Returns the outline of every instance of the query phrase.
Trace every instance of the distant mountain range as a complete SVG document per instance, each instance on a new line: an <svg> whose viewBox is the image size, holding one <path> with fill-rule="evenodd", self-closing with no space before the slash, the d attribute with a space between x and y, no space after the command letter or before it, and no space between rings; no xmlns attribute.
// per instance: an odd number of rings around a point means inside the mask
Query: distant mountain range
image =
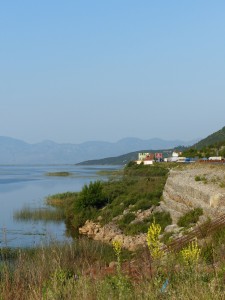
<svg viewBox="0 0 225 300"><path fill-rule="evenodd" d="M136 160L138 156L138 152L150 152L154 153L159 151L163 153L163 157L167 157L171 156L171 155L174 150L175 147L177 151L184 151L188 152L190 148L198 149L202 149L205 147L216 147L217 150L222 149L224 149L225 145L225 127L222 128L222 129L212 134L201 140L196 143L192 143L191 146L192 147L178 146L171 148L165 148L160 150L160 148L156 150L152 148L144 148L149 150L143 150L139 149L139 151L130 152L125 154L113 157L109 157L101 159L89 160L78 163L80 165L123 165L128 163L129 161ZM224 156L224 153L220 155Z"/></svg>
<svg viewBox="0 0 225 300"><path fill-rule="evenodd" d="M71 144L67 143L61 144L50 141L45 141L40 143L32 144L27 143L21 140L3 136L0 136L0 164L75 164L84 161L104 158L107 157L117 156L143 149L149 149L153 150L160 149L170 149L179 146L189 146L194 144L197 140L187 142L176 140L168 141L156 138L146 140L142 140L137 138L125 138L114 143L99 141L91 141L79 144Z"/></svg>

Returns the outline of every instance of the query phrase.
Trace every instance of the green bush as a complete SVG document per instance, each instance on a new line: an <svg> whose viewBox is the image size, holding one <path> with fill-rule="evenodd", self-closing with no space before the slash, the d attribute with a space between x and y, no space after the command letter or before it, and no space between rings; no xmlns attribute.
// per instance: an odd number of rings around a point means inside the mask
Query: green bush
<svg viewBox="0 0 225 300"><path fill-rule="evenodd" d="M201 181L201 177L198 175L195 176L195 181Z"/></svg>
<svg viewBox="0 0 225 300"><path fill-rule="evenodd" d="M140 199L131 210L133 211L144 210L148 209L152 207L152 204L150 200L146 199Z"/></svg>
<svg viewBox="0 0 225 300"><path fill-rule="evenodd" d="M166 212L157 212L152 214L147 218L146 218L141 222L140 222L129 224L123 229L125 234L130 235L136 235L142 233L147 233L149 227L154 221L161 226L162 232L164 231L165 227L171 224L172 223L172 219L171 218L170 213Z"/></svg>
<svg viewBox="0 0 225 300"><path fill-rule="evenodd" d="M75 211L79 212L81 210L92 207L92 208L96 208L98 209L102 207L106 204L108 200L106 196L105 195L104 196L102 183L99 181L95 181L97 182L90 182L89 186L85 185L84 186L78 196L78 198L75 202Z"/></svg>
<svg viewBox="0 0 225 300"><path fill-rule="evenodd" d="M123 201L125 207L129 207L131 205L135 205L137 202L137 197L139 196L131 196L127 198Z"/></svg>
<svg viewBox="0 0 225 300"><path fill-rule="evenodd" d="M78 228L84 225L86 221L87 220L91 219L95 219L97 217L98 213L97 209L93 207L89 207L85 209L82 209L78 214L78 212L74 215L73 216L71 223L72 227L74 228L76 232L78 232Z"/></svg>
<svg viewBox="0 0 225 300"><path fill-rule="evenodd" d="M181 217L179 219L177 223L178 226L183 227L187 227L191 224L194 224L198 222L200 216L203 215L203 211L202 208L199 207L191 210L185 214Z"/></svg>
<svg viewBox="0 0 225 300"><path fill-rule="evenodd" d="M172 220L169 212L156 212L152 214L151 214L149 218L147 219L150 224L154 222L155 219L155 223L159 224L161 226L162 232L164 231L165 227L172 224Z"/></svg>
<svg viewBox="0 0 225 300"><path fill-rule="evenodd" d="M147 233L148 229L149 226L147 222L143 221L142 222L138 222L133 224L129 224L126 228L123 228L123 232L127 235L131 235L131 236L140 234L141 233Z"/></svg>
<svg viewBox="0 0 225 300"><path fill-rule="evenodd" d="M123 218L119 220L118 224L120 229L122 229L122 230L127 227L127 225L131 223L135 218L135 214L131 212L130 212L126 214L122 217Z"/></svg>

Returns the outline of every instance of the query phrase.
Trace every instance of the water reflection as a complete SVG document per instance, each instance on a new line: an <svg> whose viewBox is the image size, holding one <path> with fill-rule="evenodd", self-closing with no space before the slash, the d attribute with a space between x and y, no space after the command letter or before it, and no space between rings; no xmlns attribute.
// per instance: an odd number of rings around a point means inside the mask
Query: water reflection
<svg viewBox="0 0 225 300"><path fill-rule="evenodd" d="M103 166L85 167L70 165L61 165L59 166L0 166L0 203L1 207L0 212L0 246L16 247L33 246L42 243L47 243L51 240L57 240L61 241L68 238L65 235L65 224L62 222L59 223L39 221L24 222L18 221L13 218L14 213L26 206L34 208L43 207L45 197L57 193L61 193L69 191L73 192L81 190L83 185L98 179L107 179L97 174L99 170L119 169L116 167ZM65 177L45 176L49 172L61 172L63 171L70 172L72 176Z"/></svg>

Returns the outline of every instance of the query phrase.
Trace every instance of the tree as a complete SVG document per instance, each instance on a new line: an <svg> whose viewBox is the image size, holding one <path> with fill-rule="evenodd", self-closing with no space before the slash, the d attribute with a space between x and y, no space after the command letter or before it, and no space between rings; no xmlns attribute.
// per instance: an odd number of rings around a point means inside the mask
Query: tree
<svg viewBox="0 0 225 300"><path fill-rule="evenodd" d="M98 209L102 207L106 204L107 200L107 198L104 194L103 191L103 187L101 182L99 181L95 181L97 182L90 182L90 184L89 185L85 185L82 190L79 194L78 198L75 203L75 210L77 211L88 208L94 208Z"/></svg>

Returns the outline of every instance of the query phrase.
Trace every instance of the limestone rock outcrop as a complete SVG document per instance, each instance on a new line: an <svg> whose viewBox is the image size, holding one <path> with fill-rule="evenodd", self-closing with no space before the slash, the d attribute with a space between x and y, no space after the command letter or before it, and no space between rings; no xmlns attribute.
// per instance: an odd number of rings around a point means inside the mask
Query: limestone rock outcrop
<svg viewBox="0 0 225 300"><path fill-rule="evenodd" d="M95 240L98 240L107 243L111 243L115 240L121 242L122 246L127 249L131 251L135 251L138 247L143 246L146 242L146 236L145 234L141 234L136 236L127 236L112 222L103 226L99 224L89 220L87 220L84 226L80 228L79 229L79 233L82 234L86 235L91 238Z"/></svg>
<svg viewBox="0 0 225 300"><path fill-rule="evenodd" d="M225 213L225 166L223 165L193 164L188 167L182 168L176 168L171 170L164 189L163 196L163 200L160 205L162 209L170 212L173 222L176 223L179 217L191 209L198 207L202 208L205 216L208 216L212 218Z"/></svg>

